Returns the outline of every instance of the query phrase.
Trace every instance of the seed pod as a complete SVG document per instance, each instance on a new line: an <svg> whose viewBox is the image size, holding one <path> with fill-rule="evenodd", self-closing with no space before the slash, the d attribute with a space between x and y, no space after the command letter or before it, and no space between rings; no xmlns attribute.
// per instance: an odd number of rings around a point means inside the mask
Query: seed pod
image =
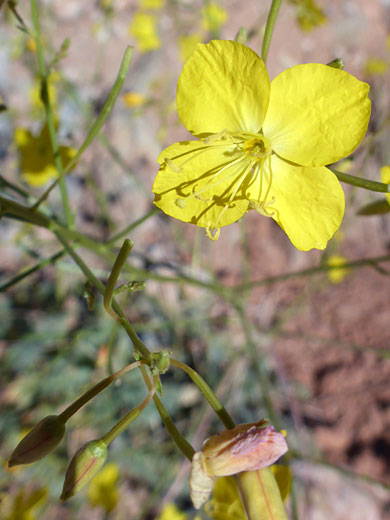
<svg viewBox="0 0 390 520"><path fill-rule="evenodd" d="M62 493L60 498L64 501L68 499L78 492L83 487L87 484L103 465L107 457L107 445L102 439L87 442L82 446L80 447L71 460L66 472Z"/></svg>
<svg viewBox="0 0 390 520"><path fill-rule="evenodd" d="M55 449L62 439L65 433L65 422L58 416L54 415L50 415L40 421L21 441L12 453L8 463L9 467L22 464L28 464L40 460Z"/></svg>

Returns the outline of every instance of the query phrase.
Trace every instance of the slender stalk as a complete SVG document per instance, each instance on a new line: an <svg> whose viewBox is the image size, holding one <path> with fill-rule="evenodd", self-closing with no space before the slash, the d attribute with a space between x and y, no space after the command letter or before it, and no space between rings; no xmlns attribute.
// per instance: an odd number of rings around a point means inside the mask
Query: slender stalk
<svg viewBox="0 0 390 520"><path fill-rule="evenodd" d="M146 397L142 403L127 414L106 434L100 439L103 440L107 446L119 435L139 416L150 401L155 393L159 382L159 378L157 374L153 379L153 384L150 389Z"/></svg>
<svg viewBox="0 0 390 520"><path fill-rule="evenodd" d="M265 31L262 44L261 56L265 64L266 63L270 46L273 31L278 13L282 0L273 0L268 14Z"/></svg>
<svg viewBox="0 0 390 520"><path fill-rule="evenodd" d="M56 253L47 259L43 260L36 264L32 267L26 270L14 277L10 280L1 285L0 286L0 293L8 289L30 275L45 267L50 264L53 264L66 253L64 250L61 250Z"/></svg>
<svg viewBox="0 0 390 520"><path fill-rule="evenodd" d="M69 227L72 227L74 223L74 217L72 213L68 196L64 175L62 161L60 156L53 113L50 100L48 88L48 74L44 59L41 37L37 4L36 0L30 0L31 10L34 29L34 39L36 44L38 65L41 84L41 97L45 108L46 120L48 127L49 135L56 168L59 176L58 181L60 188L62 202L65 214L66 221Z"/></svg>
<svg viewBox="0 0 390 520"><path fill-rule="evenodd" d="M177 446L190 461L195 451L192 447L180 433L176 427L158 396L154 394L153 399L156 407L169 434ZM77 254L60 231L56 231L56 236L87 278L103 296L105 289L104 283L100 282L88 267ZM121 308L113 298L112 303L113 308L120 318L119 322L125 329L133 343L135 350L141 354L146 359L150 357L150 352L136 334L133 328L126 318ZM141 365L140 369L144 380L150 391L152 384L146 371L145 367Z"/></svg>
<svg viewBox="0 0 390 520"><path fill-rule="evenodd" d="M111 245L121 238L122 238L128 234L140 225L151 217L153 216L160 211L159 209L154 207L144 215L138 219L121 231L116 234L110 239L106 242L106 245Z"/></svg>
<svg viewBox="0 0 390 520"><path fill-rule="evenodd" d="M170 357L170 361L172 365L177 367L186 372L200 391L204 396L210 405L216 413L224 425L229 429L234 428L235 424L233 420L225 408L208 385L204 380L197 372L187 365Z"/></svg>
<svg viewBox="0 0 390 520"><path fill-rule="evenodd" d="M69 406L58 416L63 420L64 423L72 416L83 406L89 401L110 385L113 382L123 375L128 372L142 365L142 361L138 361L130 364L117 371L117 372L105 378L92 387Z"/></svg>
<svg viewBox="0 0 390 520"><path fill-rule="evenodd" d="M98 117L90 129L86 138L73 158L65 167L62 172L63 176L72 169L99 132L105 121L112 111L115 103L125 79L131 62L133 51L133 47L127 47L123 56L119 71L116 79L110 91L106 101ZM34 206L34 209L38 207L44 200L46 200L52 190L61 180L61 175L43 194ZM31 2L35 2L35 0L31 0Z"/></svg>
<svg viewBox="0 0 390 520"><path fill-rule="evenodd" d="M117 315L114 312L111 307L115 285L119 277L121 271L134 244L133 242L126 238L120 250L113 266L105 288L103 301L105 309L114 319L118 319Z"/></svg>
<svg viewBox="0 0 390 520"><path fill-rule="evenodd" d="M347 174L339 171L332 168L329 168L337 177L340 181L358 187L368 190L376 192L385 193L390 193L390 184L386 184L381 182L373 181Z"/></svg>
<svg viewBox="0 0 390 520"><path fill-rule="evenodd" d="M186 458L191 461L195 451L191 445L181 434L172 420L163 404L159 398L157 394L154 394L153 399L156 407L167 431L177 446ZM140 369L144 380L149 389L151 388L152 384L144 366L141 366Z"/></svg>

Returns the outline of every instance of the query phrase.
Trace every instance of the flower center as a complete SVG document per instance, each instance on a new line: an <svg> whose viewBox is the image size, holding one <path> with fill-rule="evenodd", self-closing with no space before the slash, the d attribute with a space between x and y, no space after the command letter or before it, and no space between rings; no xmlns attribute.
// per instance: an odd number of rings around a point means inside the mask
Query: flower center
<svg viewBox="0 0 390 520"><path fill-rule="evenodd" d="M271 145L269 140L263 136L258 136L248 140L242 145L242 149L247 155L251 160L260 161L264 160L267 157L272 153Z"/></svg>

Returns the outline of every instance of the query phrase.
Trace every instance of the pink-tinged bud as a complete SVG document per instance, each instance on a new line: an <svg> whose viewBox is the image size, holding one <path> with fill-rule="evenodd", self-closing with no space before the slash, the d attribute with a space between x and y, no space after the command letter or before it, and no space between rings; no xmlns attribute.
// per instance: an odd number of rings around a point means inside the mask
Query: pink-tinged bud
<svg viewBox="0 0 390 520"><path fill-rule="evenodd" d="M52 415L46 417L37 424L33 428L22 440L17 446L11 455L8 465L10 467L22 464L28 464L40 460L55 449L62 439L65 433L65 422L58 416Z"/></svg>
<svg viewBox="0 0 390 520"><path fill-rule="evenodd" d="M256 423L239 425L233 429L225 430L220 435L215 435L206 440L202 449L204 464L206 470L210 476L229 476L244 471L254 471L269 466L278 460L288 449L286 441L282 433L276 432L273 426L269 425L263 420Z"/></svg>
<svg viewBox="0 0 390 520"><path fill-rule="evenodd" d="M90 481L103 465L107 457L107 444L102 440L94 440L86 443L80 447L71 460L66 472L62 493L60 498L65 501L75 494Z"/></svg>
<svg viewBox="0 0 390 520"><path fill-rule="evenodd" d="M206 440L201 451L195 454L192 460L191 474L189 483L192 501L197 509L206 501L213 487L215 477L229 476L242 472L259 470L272 464L289 450L283 434L277 431L264 419L256 423L242 424L230 430L224 430L221 434L213 436Z"/></svg>

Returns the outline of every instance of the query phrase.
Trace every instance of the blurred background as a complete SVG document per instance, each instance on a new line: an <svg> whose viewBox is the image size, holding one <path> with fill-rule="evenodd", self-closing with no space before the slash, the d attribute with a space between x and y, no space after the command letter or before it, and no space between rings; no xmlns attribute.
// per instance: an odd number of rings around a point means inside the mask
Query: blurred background
<svg viewBox="0 0 390 520"><path fill-rule="evenodd" d="M201 229L176 221L153 209L151 187L158 168L156 157L165 146L189 136L176 114L175 95L179 72L196 44L213 38L234 39L241 26L247 30L249 46L259 53L270 1L110 0L46 0L38 3L45 56L48 63L68 37L69 46L52 69L49 81L62 152L68 158L77 149L100 110L115 79L126 45L134 45L133 61L114 111L67 181L71 205L76 215L76 228L97 241L106 241L144 215L148 217L127 235L136 243L121 282L140 278L148 281L145 291L119 297L126 313L149 350L168 348L179 358L196 369L214 390L237 422L253 422L265 416L287 431L299 519L382 520L390 518L390 326L390 264L373 262L347 269L342 264L390 255L390 215L358 216L360 208L383 197L379 194L344 185L347 205L343 224L325 251L299 252L274 222L251 212L241 221L223 229L217 243L208 240ZM98 479L66 504L58 502L68 458L82 443L106 432L120 417L144 398L146 391L139 373L125 375L70 420L67 437L55 452L36 464L8 469L6 460L19 440L41 417L61 410L95 382L132 361L133 350L125 333L104 311L99 297L91 310L86 302L84 277L49 231L2 217L0 224L0 340L1 414L0 518L8 520L64 519L194 519L187 486L189 466L169 438L153 405L149 405L137 421L112 444L107 467ZM345 69L371 85L372 115L368 135L353 156L335 166L342 171L380 182L380 168L390 163L390 4L388 0L287 0L282 3L267 62L271 78L292 65L308 62L327 63L337 57L344 59ZM0 11L0 193L26 204L38 199L55 175L40 95L34 39L17 27L21 25L5 2ZM173 368L163 378L162 400L181 431L198 450L206 437L223 429L185 374ZM106 280L113 262L92 249L78 248L78 252L100 279ZM52 192L44 208L62 218L59 189ZM26 25L32 27L29 2L19 2L16 9ZM215 282L242 289L224 294L217 291ZM30 276L14 278L33 266L40 266ZM113 241L109 250L116 253L122 241ZM342 266L327 273L326 265Z"/></svg>

